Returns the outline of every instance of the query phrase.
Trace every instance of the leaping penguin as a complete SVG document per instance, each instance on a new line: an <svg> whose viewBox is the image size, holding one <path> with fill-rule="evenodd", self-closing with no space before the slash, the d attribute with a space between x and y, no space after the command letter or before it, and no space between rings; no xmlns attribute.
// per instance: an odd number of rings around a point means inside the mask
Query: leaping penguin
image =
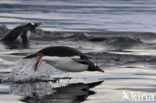
<svg viewBox="0 0 156 103"><path fill-rule="evenodd" d="M35 29L37 27L41 25L41 23L29 23L24 25L18 26L9 32L3 37L2 37L1 41L7 43L11 43L22 42L23 44L28 42L30 37L31 31Z"/></svg>
<svg viewBox="0 0 156 103"><path fill-rule="evenodd" d="M54 67L55 67L64 71L71 72L75 72L90 71L94 71L105 72L101 69L91 61L90 61L86 55L76 49L70 47L64 46L56 46L54 47L49 47L41 50L35 53L25 57L23 58L29 58L38 57L38 60L34 68L35 70L35 71L39 68L42 61L43 60Z"/></svg>

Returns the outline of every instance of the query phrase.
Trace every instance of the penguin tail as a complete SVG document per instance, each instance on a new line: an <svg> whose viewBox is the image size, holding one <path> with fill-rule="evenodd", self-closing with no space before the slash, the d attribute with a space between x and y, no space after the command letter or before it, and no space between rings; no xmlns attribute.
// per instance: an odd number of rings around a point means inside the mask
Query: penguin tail
<svg viewBox="0 0 156 103"><path fill-rule="evenodd" d="M39 53L35 53L24 57L24 59L33 58L39 56Z"/></svg>

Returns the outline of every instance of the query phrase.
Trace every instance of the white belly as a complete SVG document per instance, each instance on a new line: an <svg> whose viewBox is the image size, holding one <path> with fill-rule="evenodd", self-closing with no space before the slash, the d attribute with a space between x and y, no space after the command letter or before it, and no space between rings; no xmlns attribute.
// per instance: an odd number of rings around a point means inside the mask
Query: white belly
<svg viewBox="0 0 156 103"><path fill-rule="evenodd" d="M26 36L27 34L27 39L30 39L31 33L30 31L27 31Z"/></svg>
<svg viewBox="0 0 156 103"><path fill-rule="evenodd" d="M71 72L76 72L87 71L88 67L88 65L79 63L70 58L66 57L56 57L44 56L43 59L45 61L49 64L53 66L54 67L55 67L64 71Z"/></svg>

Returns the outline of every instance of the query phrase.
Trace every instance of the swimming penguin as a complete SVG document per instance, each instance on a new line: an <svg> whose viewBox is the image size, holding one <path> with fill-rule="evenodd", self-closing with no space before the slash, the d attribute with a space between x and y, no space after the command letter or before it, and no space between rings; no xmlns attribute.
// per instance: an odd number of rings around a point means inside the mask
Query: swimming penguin
<svg viewBox="0 0 156 103"><path fill-rule="evenodd" d="M35 53L25 57L23 58L28 58L39 57L37 62L35 66L35 72L38 69L42 61L42 60L46 62L54 67L55 67L64 71L70 72L74 72L89 71L96 71L105 72L101 69L91 61L90 61L86 55L76 49L70 47L64 46L55 46L53 47L49 47L41 50Z"/></svg>
<svg viewBox="0 0 156 103"><path fill-rule="evenodd" d="M27 23L29 24L22 25L15 28L9 32L3 37L2 37L1 41L2 41L6 43L13 43L22 42L23 44L28 42L30 37L31 31L35 29L37 27L41 25L41 23Z"/></svg>

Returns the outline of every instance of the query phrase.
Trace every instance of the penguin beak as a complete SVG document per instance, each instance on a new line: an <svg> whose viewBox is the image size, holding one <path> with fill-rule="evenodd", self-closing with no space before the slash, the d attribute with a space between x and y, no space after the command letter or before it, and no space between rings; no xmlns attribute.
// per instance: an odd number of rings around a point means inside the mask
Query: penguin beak
<svg viewBox="0 0 156 103"><path fill-rule="evenodd" d="M103 70L98 67L96 67L96 70L100 72L103 72L104 74L104 70Z"/></svg>
<svg viewBox="0 0 156 103"><path fill-rule="evenodd" d="M39 23L35 23L35 25L36 27L41 25L40 21Z"/></svg>

